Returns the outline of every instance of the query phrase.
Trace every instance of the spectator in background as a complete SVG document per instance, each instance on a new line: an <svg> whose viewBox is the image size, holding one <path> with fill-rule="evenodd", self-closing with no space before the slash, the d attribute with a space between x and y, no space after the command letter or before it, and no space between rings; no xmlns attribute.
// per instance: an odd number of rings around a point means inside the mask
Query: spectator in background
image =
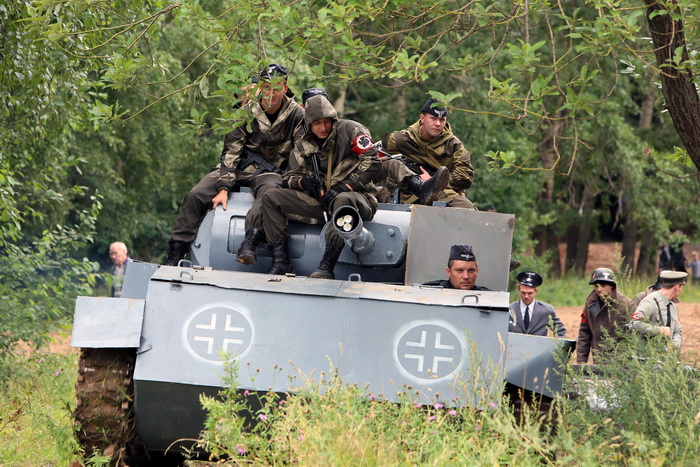
<svg viewBox="0 0 700 467"><path fill-rule="evenodd" d="M671 245L671 256L672 260L671 263L672 267L671 269L675 271L687 272L685 266L685 257L683 251L683 243L679 243L675 245Z"/></svg>
<svg viewBox="0 0 700 467"><path fill-rule="evenodd" d="M665 243L661 248L659 259L658 267L659 271L664 270L668 270L672 269L672 252L669 243Z"/></svg>
<svg viewBox="0 0 700 467"><path fill-rule="evenodd" d="M122 242L115 242L110 245L109 251L109 255L113 265L111 272L113 277L113 284L111 290L111 297L121 297L124 278L127 263L131 262L131 258L128 257L128 251L126 245Z"/></svg>
<svg viewBox="0 0 700 467"><path fill-rule="evenodd" d="M698 259L698 252L694 250L691 254L691 259L686 265L689 270L690 268L691 283L696 284L700 283L700 259Z"/></svg>

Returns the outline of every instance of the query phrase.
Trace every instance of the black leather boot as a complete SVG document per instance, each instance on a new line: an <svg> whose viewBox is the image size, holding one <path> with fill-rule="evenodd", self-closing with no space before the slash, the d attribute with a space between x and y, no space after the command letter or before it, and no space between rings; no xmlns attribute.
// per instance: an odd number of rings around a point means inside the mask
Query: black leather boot
<svg viewBox="0 0 700 467"><path fill-rule="evenodd" d="M438 197L439 193L445 189L449 182L450 171L446 167L442 166L437 169L437 170L434 176L424 182L418 174L409 178L407 185L407 190L412 194L418 197L420 205L431 205Z"/></svg>
<svg viewBox="0 0 700 467"><path fill-rule="evenodd" d="M289 273L294 273L288 254L286 241L275 243L269 245L272 253L272 263L270 269L268 270L268 274L274 274L283 275Z"/></svg>
<svg viewBox="0 0 700 467"><path fill-rule="evenodd" d="M237 255L236 261L245 265L253 265L257 263L256 252L256 248L264 236L263 230L253 228L246 231L244 240L242 243Z"/></svg>
<svg viewBox="0 0 700 467"><path fill-rule="evenodd" d="M175 241L171 241L168 245L168 250L166 259L163 265L173 266L177 266L180 260L184 258L189 251L190 244L189 242Z"/></svg>
<svg viewBox="0 0 700 467"><path fill-rule="evenodd" d="M312 278L331 279L335 279L334 270L336 264L342 251L342 248L337 248L327 243L322 260L317 268L309 277Z"/></svg>

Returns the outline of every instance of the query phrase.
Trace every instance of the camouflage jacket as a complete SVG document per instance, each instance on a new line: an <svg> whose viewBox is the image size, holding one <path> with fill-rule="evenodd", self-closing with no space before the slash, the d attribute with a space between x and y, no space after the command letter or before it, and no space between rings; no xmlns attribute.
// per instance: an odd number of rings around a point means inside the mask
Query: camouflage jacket
<svg viewBox="0 0 700 467"><path fill-rule="evenodd" d="M271 123L259 102L252 103L248 109L252 113L253 119L250 126L242 125L232 131L225 136L224 145L219 166L219 177L217 183L217 190L226 190L231 191L237 181L249 181L258 168L256 164L248 165L244 170L239 167L244 152L246 148L261 154L277 167L283 170L287 168L289 156L293 148L294 136L294 130L304 119L304 109L290 98L284 96L283 101L275 121Z"/></svg>
<svg viewBox="0 0 700 467"><path fill-rule="evenodd" d="M402 154L407 158L423 166L436 169L441 165L447 167L450 171L450 182L444 192L449 196L462 195L464 190L472 185L474 178L474 170L471 163L471 153L466 150L461 142L453 133L450 124L446 124L441 134L431 140L424 138L420 131L420 120L406 129L386 134L382 142L383 148L386 152L393 154Z"/></svg>
<svg viewBox="0 0 700 467"><path fill-rule="evenodd" d="M360 155L352 151L352 142L360 135L365 135L371 138L370 132L360 123L350 120L338 119L334 107L323 96L314 96L307 101L305 119L308 128L296 142L290 158L289 170L284 175L285 182L293 189L299 189L298 183L302 176L314 176L310 155L317 154L320 169L327 190L341 183L345 183L351 186L353 190L364 194L376 209L378 205L375 197L377 190L373 182L381 170L381 163L374 148L369 148ZM333 127L328 137L323 141L319 141L310 129L311 123L323 118L333 119Z"/></svg>

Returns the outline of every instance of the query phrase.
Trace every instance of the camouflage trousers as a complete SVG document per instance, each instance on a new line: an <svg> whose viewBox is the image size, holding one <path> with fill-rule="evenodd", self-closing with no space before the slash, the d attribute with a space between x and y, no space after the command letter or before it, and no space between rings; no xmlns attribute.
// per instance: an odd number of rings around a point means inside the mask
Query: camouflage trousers
<svg viewBox="0 0 700 467"><path fill-rule="evenodd" d="M262 196L262 206L263 228L268 243L279 243L286 240L288 219L310 224L321 224L325 222L324 214L319 201L302 191L281 188L269 190ZM329 210L331 213L344 206L351 206L357 209L362 219L366 221L371 220L376 212L377 208L376 202L372 203L364 194L355 192L342 192L334 199ZM326 229L325 239L326 243L342 250L344 242L335 229L330 227Z"/></svg>
<svg viewBox="0 0 700 467"><path fill-rule="evenodd" d="M216 168L203 177L184 197L181 206L180 211L171 235L170 241L178 241L190 243L196 238L197 232L204 216L212 207L212 199L218 194L217 185L220 170ZM242 180L236 183L240 186L249 186L252 190L255 201L246 216L246 230L253 228L262 228L261 197L268 189L281 187L282 179L278 174L266 172L257 176L252 180Z"/></svg>

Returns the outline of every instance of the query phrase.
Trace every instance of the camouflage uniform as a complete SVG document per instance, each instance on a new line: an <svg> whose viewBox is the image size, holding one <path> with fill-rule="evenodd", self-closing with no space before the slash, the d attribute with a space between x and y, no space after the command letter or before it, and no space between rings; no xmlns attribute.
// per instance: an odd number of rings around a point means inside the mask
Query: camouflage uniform
<svg viewBox="0 0 700 467"><path fill-rule="evenodd" d="M681 325L679 321L678 309L674 303L666 298L660 290L649 294L641 301L635 311L632 315L629 323L629 327L636 332L648 337L652 337L660 335L660 327L667 326L671 328L671 339L676 350L680 350L683 341Z"/></svg>
<svg viewBox="0 0 700 467"><path fill-rule="evenodd" d="M262 197L263 228L269 243L277 243L285 241L287 225L287 220L291 219L310 224L322 223L325 219L320 201L301 189L299 182L303 176L314 176L309 154L316 154L326 187L331 188L341 184L346 184L352 186L352 191L340 193L333 201L329 209L331 213L342 206L349 205L357 208L363 220L371 220L379 206L375 196L377 191L372 181L379 173L381 164L373 147L358 155L352 151L352 143L358 135L371 135L363 125L351 120L338 119L335 110L328 100L321 96L313 96L307 101L305 120L308 129L296 142L290 158L289 170L284 175L285 188L269 190ZM323 118L330 118L334 124L328 137L321 143L310 130L310 124ZM330 228L326 232L326 243L342 250L344 242L334 229Z"/></svg>
<svg viewBox="0 0 700 467"><path fill-rule="evenodd" d="M250 186L256 200L246 216L246 230L250 228L262 228L261 205L260 201L262 194L270 188L282 186L282 179L280 175L265 171L253 178L258 166L254 163L241 170L239 166L245 148L261 154L276 166L282 169L286 168L289 155L293 147L294 129L303 121L304 109L286 95L275 120L272 124L258 101L254 103L248 108L252 114L251 130L247 132L245 124L226 134L220 163L185 195L170 241L191 243L195 238L202 218L212 205L212 199L222 190L232 191L236 185Z"/></svg>
<svg viewBox="0 0 700 467"><path fill-rule="evenodd" d="M434 172L439 166L446 166L450 171L450 180L446 189L439 194L438 201L446 202L448 207L459 207L475 209L474 205L462 193L473 184L474 172L471 162L471 156L457 137L453 133L449 123L446 123L442 133L432 140L424 138L421 133L421 123L418 121L406 129L386 134L382 142L383 149L390 154L401 154L408 159L424 167L429 172ZM397 188L406 190L406 179L417 174L400 161L395 159L382 162L382 171L379 184L384 186L392 192ZM415 196L402 193L400 202L411 203L417 200Z"/></svg>

